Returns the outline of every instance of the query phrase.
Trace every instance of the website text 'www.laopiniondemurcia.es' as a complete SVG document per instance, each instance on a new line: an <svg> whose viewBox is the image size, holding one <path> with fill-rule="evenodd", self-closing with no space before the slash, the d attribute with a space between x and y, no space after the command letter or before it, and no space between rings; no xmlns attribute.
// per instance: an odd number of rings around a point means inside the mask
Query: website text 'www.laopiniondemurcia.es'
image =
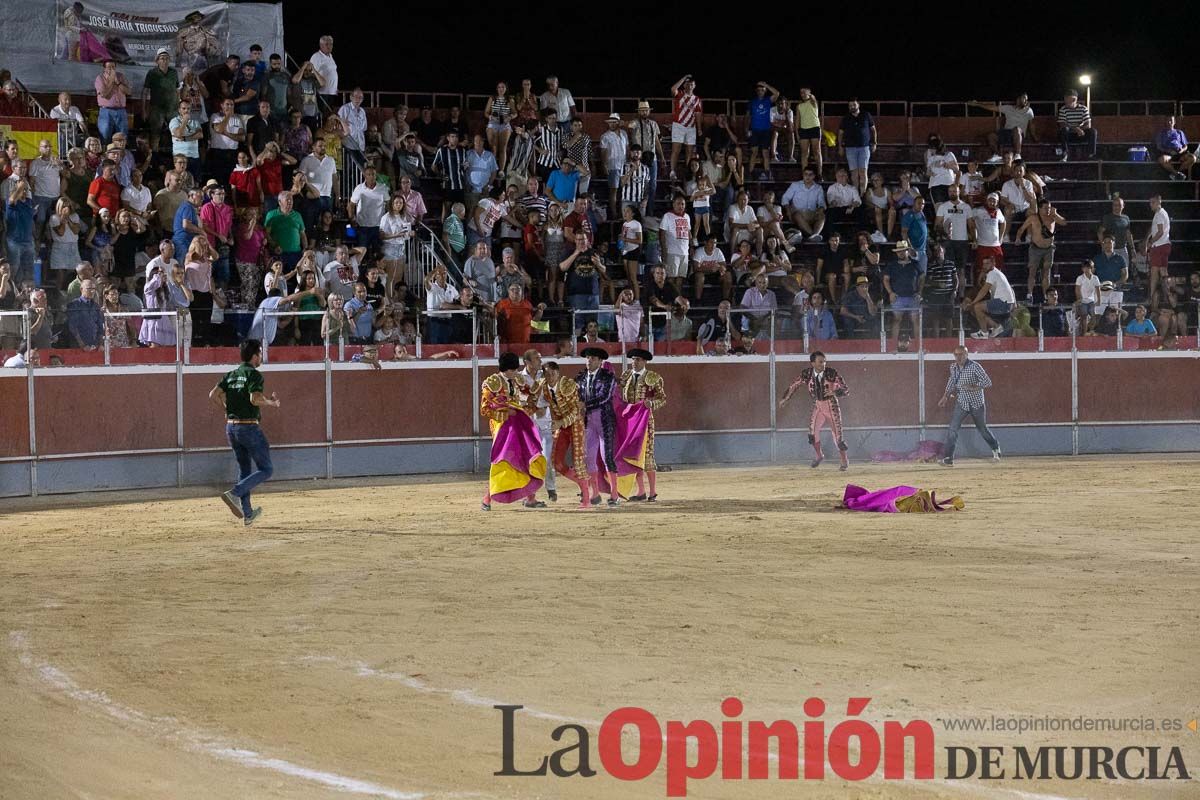
<svg viewBox="0 0 1200 800"><path fill-rule="evenodd" d="M549 753L516 753L516 715L522 705L494 705L501 715L502 763L495 776L524 777L592 778L601 771L621 781L646 781L664 765L667 797L687 797L690 780L823 780L829 777L851 781L881 778L886 781L947 779L1016 780L1190 780L1181 748L1132 742L1124 746L944 746L945 773L936 775L935 756L938 749L934 726L924 720L870 722L860 717L871 698L850 698L845 705L847 718L834 724L822 720L827 705L819 698L808 698L802 705L807 718L799 724L788 720L767 721L742 719L744 704L732 696L720 704L721 720L662 721L641 707L621 707L608 714L600 724L594 754L591 733L584 725L571 723L558 726L550 736L555 744ZM1020 732L1036 730L1035 725L1007 727L1010 717L975 720L940 720L945 730ZM1154 727L1122 727L1118 731L1196 732L1196 721L1161 720ZM1077 729L1067 725L1059 730L1115 730L1081 723ZM637 744L623 751L622 738L634 737Z"/></svg>

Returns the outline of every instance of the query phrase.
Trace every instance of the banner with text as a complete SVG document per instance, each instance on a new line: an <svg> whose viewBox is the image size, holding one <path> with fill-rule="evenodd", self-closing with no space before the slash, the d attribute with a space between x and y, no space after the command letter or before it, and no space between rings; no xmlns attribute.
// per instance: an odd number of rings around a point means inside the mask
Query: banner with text
<svg viewBox="0 0 1200 800"><path fill-rule="evenodd" d="M185 9L154 12L124 10L118 5L96 5L66 0L56 0L56 49L53 60L87 63L99 63L112 58L117 64L153 66L159 49L164 47L169 51L170 64L180 71L186 67L197 73L223 61L229 49L229 15L226 3L219 3Z"/></svg>

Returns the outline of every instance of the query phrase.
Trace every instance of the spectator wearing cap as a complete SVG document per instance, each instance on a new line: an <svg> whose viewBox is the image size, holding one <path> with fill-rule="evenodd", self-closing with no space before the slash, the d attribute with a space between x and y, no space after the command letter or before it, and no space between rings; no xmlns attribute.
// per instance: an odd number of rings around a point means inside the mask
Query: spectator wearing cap
<svg viewBox="0 0 1200 800"><path fill-rule="evenodd" d="M1085 144L1089 149L1089 158L1095 158L1097 147L1097 132L1093 126L1089 108L1079 102L1078 93L1072 89L1066 93L1063 104L1058 110L1056 119L1062 148L1061 160L1065 162L1069 157L1069 149L1072 144Z"/></svg>
<svg viewBox="0 0 1200 800"><path fill-rule="evenodd" d="M628 125L630 144L640 145L642 152L642 160L649 170L650 174L647 197L649 198L648 211L653 213L653 203L657 196L658 166L665 158L661 142L661 133L658 123L650 117L651 107L648 101L643 100L638 103L637 115Z"/></svg>
<svg viewBox="0 0 1200 800"><path fill-rule="evenodd" d="M621 119L619 114L614 112L606 120L607 130L600 137L599 145L606 172L609 197L610 218L617 218L617 203L620 193L620 183L629 149L629 136L620 126Z"/></svg>
<svg viewBox="0 0 1200 800"><path fill-rule="evenodd" d="M567 204L575 202L581 177L574 161L569 158L564 158L560 167L549 174L546 184L546 192L552 201Z"/></svg>
<svg viewBox="0 0 1200 800"><path fill-rule="evenodd" d="M852 338L877 335L879 320L878 308L870 293L870 279L860 275L855 280L854 286L843 296L840 314L845 321L844 325Z"/></svg>
<svg viewBox="0 0 1200 800"><path fill-rule="evenodd" d="M219 286L227 285L230 276L229 255L233 240L233 207L226 202L226 188L211 179L207 186L209 201L200 208L199 218L215 257L212 266L212 276Z"/></svg>
<svg viewBox="0 0 1200 800"><path fill-rule="evenodd" d="M128 119L126 110L127 98L132 90L123 73L117 71L115 62L110 58L103 62L102 71L94 80L97 102L99 108L98 125L102 141L106 144L111 140L114 132L128 133Z"/></svg>
<svg viewBox="0 0 1200 800"><path fill-rule="evenodd" d="M170 120L169 127L172 144L172 156L182 156L187 159L187 170L196 181L201 177L200 168L199 145L204 136L203 129L199 121L192 116L191 103L185 100L178 103L176 116Z"/></svg>
<svg viewBox="0 0 1200 800"><path fill-rule="evenodd" d="M149 134L149 142L152 149L157 153L163 125L169 120L177 109L178 97L179 77L174 68L170 66L170 54L168 48L160 47L156 52L155 66L149 69L144 80L142 93L143 109Z"/></svg>
<svg viewBox="0 0 1200 800"><path fill-rule="evenodd" d="M898 340L902 315L908 314L913 336L919 336L919 318L922 294L924 287L924 274L915 258L916 252L909 240L901 240L895 244L895 258L887 264L882 281L888 297L888 303L893 314L891 336Z"/></svg>

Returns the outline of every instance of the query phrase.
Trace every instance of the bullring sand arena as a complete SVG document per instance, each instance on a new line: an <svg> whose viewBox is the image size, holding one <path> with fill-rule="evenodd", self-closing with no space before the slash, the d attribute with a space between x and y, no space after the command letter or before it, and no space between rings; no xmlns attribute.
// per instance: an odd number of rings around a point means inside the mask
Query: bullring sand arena
<svg viewBox="0 0 1200 800"><path fill-rule="evenodd" d="M804 699L823 698L826 735L844 718L847 698L871 698L859 717L879 729L887 721L929 721L936 736L936 771L932 780L843 780L777 780L774 759L769 780L690 780L688 798L1195 798L1195 780L948 780L945 747L1001 745L1010 779L1013 746L1085 746L1178 748L1191 774L1200 769L1200 736L1186 726L1198 713L1197 519L1200 458L1124 456L960 461L954 470L922 465L826 467L682 468L659 475L659 503L577 513L569 493L548 509L478 511L482 476L269 483L257 497L267 516L245 530L210 491L198 489L105 493L0 501L0 799L81 798L666 798L665 764L643 781L621 782L600 769L596 736L604 716L623 706L641 706L661 720L722 722L721 700L739 697L745 720L805 722ZM873 489L905 482L966 498L966 511L940 514L855 514L834 510L847 479ZM496 777L502 766L502 704L517 705L512 746L516 768L529 771L558 747L551 732L572 722L589 730L592 777ZM995 717L1173 719L1181 731L951 732L946 721ZM623 751L632 764L639 742L626 734Z"/></svg>

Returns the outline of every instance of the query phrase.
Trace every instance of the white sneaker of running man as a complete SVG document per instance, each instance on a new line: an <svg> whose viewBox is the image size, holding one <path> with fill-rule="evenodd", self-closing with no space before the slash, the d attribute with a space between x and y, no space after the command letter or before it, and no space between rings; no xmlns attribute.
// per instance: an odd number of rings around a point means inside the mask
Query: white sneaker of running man
<svg viewBox="0 0 1200 800"><path fill-rule="evenodd" d="M992 454L993 460L997 462L1001 460L1001 454L1002 456L1001 449L997 448L992 450Z"/></svg>

